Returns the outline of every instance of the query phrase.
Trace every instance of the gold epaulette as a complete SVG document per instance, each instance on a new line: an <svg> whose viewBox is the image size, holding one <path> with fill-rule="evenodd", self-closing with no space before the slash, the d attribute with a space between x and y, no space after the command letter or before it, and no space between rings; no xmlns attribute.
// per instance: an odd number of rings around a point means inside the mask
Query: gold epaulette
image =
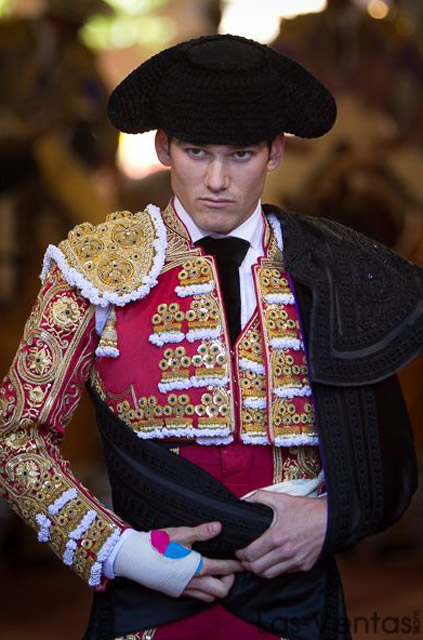
<svg viewBox="0 0 423 640"><path fill-rule="evenodd" d="M65 240L60 243L58 247L50 245L46 251L41 279L43 280L53 260L58 265L68 283L80 289L82 295L88 299L92 304L104 306L110 304L123 306L129 302L145 297L156 283L164 263L167 243L166 232L159 209L153 205L148 205L145 211L134 213L127 211L121 211L110 214L102 224L95 226L89 223L81 224L72 229Z"/></svg>

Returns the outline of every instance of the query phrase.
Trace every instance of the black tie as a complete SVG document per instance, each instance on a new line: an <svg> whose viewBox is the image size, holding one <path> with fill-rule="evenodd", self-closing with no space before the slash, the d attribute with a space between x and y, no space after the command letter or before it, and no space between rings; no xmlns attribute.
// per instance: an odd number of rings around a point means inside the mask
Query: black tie
<svg viewBox="0 0 423 640"><path fill-rule="evenodd" d="M208 236L196 242L196 246L201 246L207 254L213 255L215 257L219 274L220 284L225 307L231 343L233 346L241 331L241 324L240 320L241 312L240 291L239 268L245 257L250 245L248 241L234 237L228 237L216 239Z"/></svg>

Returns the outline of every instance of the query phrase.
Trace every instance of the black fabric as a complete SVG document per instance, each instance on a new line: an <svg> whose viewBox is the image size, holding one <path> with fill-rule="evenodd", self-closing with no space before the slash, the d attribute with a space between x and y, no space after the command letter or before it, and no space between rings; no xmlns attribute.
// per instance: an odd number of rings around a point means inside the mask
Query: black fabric
<svg viewBox="0 0 423 640"><path fill-rule="evenodd" d="M243 239L235 237L215 238L208 236L197 241L195 246L201 246L207 254L215 256L219 275L219 282L223 297L225 308L230 340L233 347L241 331L241 310L240 289L239 268L243 261L251 243Z"/></svg>
<svg viewBox="0 0 423 640"><path fill-rule="evenodd" d="M303 308L304 321L307 325L308 354L310 375L314 382L340 386L350 386L374 383L388 378L423 350L423 269L405 259L381 244L335 222L322 218L315 218L296 213L283 211L272 205L264 205L265 213L274 213L281 223L284 241L284 263L295 284L297 293L305 296L299 301L303 306L308 299L308 308Z"/></svg>
<svg viewBox="0 0 423 640"><path fill-rule="evenodd" d="M167 447L151 441L139 439L133 431L112 412L93 389L88 389L95 403L98 422L103 439L112 489L114 511L137 529L145 530L170 526L195 525L205 521L221 520L223 531L216 539L196 544L195 548L206 556L233 557L234 549L242 548L266 530L272 521L273 513L269 506L243 502L202 469L170 452ZM284 574L270 581L247 573L237 575L234 585L226 598L220 600L220 604L242 619L263 629L296 640L347 640L351 637L346 629L346 615L341 584L334 557L324 557L310 571ZM84 640L106 640L125 634L181 619L206 609L209 605L187 598L175 599L122 578L112 580L105 592L96 593L90 620Z"/></svg>
<svg viewBox="0 0 423 640"><path fill-rule="evenodd" d="M337 553L382 530L396 522L409 505L411 498L417 487L417 467L411 427L396 377L392 377L377 384L358 387L337 387L318 383L313 386L313 395L320 436L320 444L326 479L328 507L328 527L321 557Z"/></svg>
<svg viewBox="0 0 423 640"><path fill-rule="evenodd" d="M336 118L336 104L330 92L308 71L290 58L260 43L234 35L212 35L184 42L163 51L143 63L124 79L111 94L108 107L109 118L118 129L127 133L139 133L159 128L181 140L199 143L247 145L261 141L274 139L278 134L285 132L304 137L316 137L324 134L332 127Z"/></svg>
<svg viewBox="0 0 423 640"><path fill-rule="evenodd" d="M322 556L338 552L393 524L406 509L417 486L417 466L411 425L395 372L423 350L423 315L421 307L423 296L423 270L377 243L330 221L282 211L271 205L264 205L266 213L275 213L281 222L284 241L284 263L291 276L306 344L321 451L328 491L328 526ZM361 277L366 268L373 274L378 274L381 295L377 295L371 280ZM350 343L349 357L331 346L338 341L346 347ZM363 328L360 321L368 312L368 321ZM365 341L368 346L364 357L361 348ZM389 284L397 297L387 294ZM391 330L396 321L400 326L397 332Z"/></svg>

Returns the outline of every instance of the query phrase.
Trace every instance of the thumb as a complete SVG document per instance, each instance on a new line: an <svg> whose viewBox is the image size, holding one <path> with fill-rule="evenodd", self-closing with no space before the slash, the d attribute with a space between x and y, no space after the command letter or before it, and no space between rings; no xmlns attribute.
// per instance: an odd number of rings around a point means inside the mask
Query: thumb
<svg viewBox="0 0 423 640"><path fill-rule="evenodd" d="M257 503L262 503L270 505L272 504L272 497L270 493L269 495L269 492L262 490L258 490L245 498L243 498L245 501Z"/></svg>
<svg viewBox="0 0 423 640"><path fill-rule="evenodd" d="M270 507L271 507L274 513L274 520L276 515L275 510L278 505L276 504L275 497L277 495L279 506L281 501L283 501L284 497L289 497L282 493L276 494L268 491L262 490L258 490L251 495L243 500L253 503L258 503L265 504Z"/></svg>

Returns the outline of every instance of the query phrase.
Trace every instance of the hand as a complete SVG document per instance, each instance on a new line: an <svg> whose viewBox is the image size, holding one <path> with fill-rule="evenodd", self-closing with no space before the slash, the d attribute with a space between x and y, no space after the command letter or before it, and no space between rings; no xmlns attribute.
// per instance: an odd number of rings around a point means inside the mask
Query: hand
<svg viewBox="0 0 423 640"><path fill-rule="evenodd" d="M269 505L274 510L274 519L269 529L261 536L245 548L238 551L236 555L242 562L244 568L260 577L273 578L285 572L305 571L311 569L320 554L325 538L327 523L327 505L325 497L320 498L294 497L286 494L267 491L258 491L247 499L250 502L257 502Z"/></svg>
<svg viewBox="0 0 423 640"><path fill-rule="evenodd" d="M210 603L216 600L226 597L234 582L234 573L239 572L244 570L241 562L235 560L217 559L211 559L203 556L203 564L200 573L192 578L181 595ZM216 536L220 533L222 526L219 522L203 523L196 527L178 527L165 529L172 541L178 542L184 546L189 547L195 542L209 540Z"/></svg>

